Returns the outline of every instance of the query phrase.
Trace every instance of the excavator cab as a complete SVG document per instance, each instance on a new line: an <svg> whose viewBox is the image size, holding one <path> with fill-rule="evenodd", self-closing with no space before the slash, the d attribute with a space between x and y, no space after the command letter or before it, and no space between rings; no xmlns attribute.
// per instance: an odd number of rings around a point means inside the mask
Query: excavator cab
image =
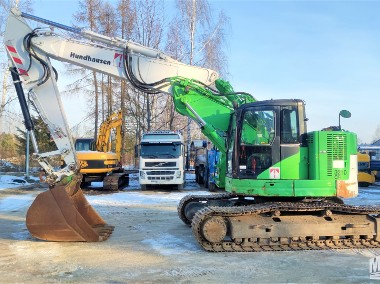
<svg viewBox="0 0 380 284"><path fill-rule="evenodd" d="M237 111L236 133L235 158L236 161L234 173L236 173L235 178L244 179L278 179L286 177L286 179L298 179L305 178L306 168L306 164L299 167L282 167L282 162L288 158L296 155L300 161L305 160L302 141L302 138L306 131L304 108L302 101L292 100L281 100L279 101L265 101L246 104Z"/></svg>

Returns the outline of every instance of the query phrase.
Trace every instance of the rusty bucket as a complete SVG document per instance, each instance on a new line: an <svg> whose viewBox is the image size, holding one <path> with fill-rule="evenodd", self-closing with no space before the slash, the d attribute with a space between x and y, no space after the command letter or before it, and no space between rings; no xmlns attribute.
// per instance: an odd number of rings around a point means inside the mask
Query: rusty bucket
<svg viewBox="0 0 380 284"><path fill-rule="evenodd" d="M35 237L42 240L51 241L71 241L96 242L106 240L112 233L114 227L106 224L105 222L95 210L88 202L80 188L81 176L71 176L66 178L58 184L45 192L38 195L28 210L26 218L26 225L30 233Z"/></svg>

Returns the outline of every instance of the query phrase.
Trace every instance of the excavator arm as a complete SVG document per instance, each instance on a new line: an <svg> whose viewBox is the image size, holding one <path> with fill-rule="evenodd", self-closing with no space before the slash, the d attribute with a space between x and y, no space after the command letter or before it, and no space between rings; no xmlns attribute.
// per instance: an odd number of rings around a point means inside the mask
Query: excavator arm
<svg viewBox="0 0 380 284"><path fill-rule="evenodd" d="M49 176L47 180L51 186L50 190L39 195L28 210L27 219L27 226L32 235L40 239L58 241L101 241L107 239L112 232L113 227L108 225L87 202L79 186L81 179L73 141L71 136L57 85L57 73L51 64L50 58L66 62L126 80L136 89L150 94L167 93L173 96L175 107L178 112L195 120L200 126L204 134L224 153L226 149L225 139L230 117L235 105L254 100L250 95L233 93L231 86L226 82L219 80L217 72L209 69L187 65L175 60L158 50L152 49L123 39L107 37L90 31L72 28L36 17L13 9L8 18L4 40L16 89L26 123L31 121L23 89L27 90L38 113L46 123L59 151L47 153L40 153L34 137L32 123L27 123L27 129L31 134L36 157ZM45 158L58 154L63 157L67 166L56 172ZM32 29L28 24L26 19L44 23L51 27ZM76 34L72 37L63 36L53 32L53 27ZM209 108L200 107L208 104Z"/></svg>
<svg viewBox="0 0 380 284"><path fill-rule="evenodd" d="M14 66L18 67L27 87L32 90L35 88L33 82L42 85L46 85L45 80L54 82L54 70L45 67L51 58L76 65L118 78L127 80L138 90L148 93L167 93L173 96L175 108L181 114L191 118L198 123L203 132L222 153L226 153L226 145L225 140L231 114L236 106L249 102L255 101L251 95L244 93L235 93L229 83L218 78L218 73L209 69L187 65L173 59L160 51L131 42L124 39L107 37L90 31L70 27L17 11L13 11L10 17L5 39L8 50L16 46L15 50L22 54L21 59L26 62L18 63L13 59ZM50 29L31 29L24 19L30 19L79 35L80 40L61 36ZM75 158L73 147L58 147L58 149L68 149L71 159L65 163L73 165L71 160ZM33 78L28 78L23 72L31 73L35 69L42 69L34 73ZM53 87L49 87L49 92L33 91L39 95L50 93ZM67 125L63 116L60 120L62 125ZM55 89L54 93L59 99L59 91ZM47 107L41 106L41 109L47 109L51 104L46 103ZM45 97L39 101L46 102ZM54 117L53 114L46 117ZM63 114L62 109L59 113Z"/></svg>
<svg viewBox="0 0 380 284"><path fill-rule="evenodd" d="M110 38L90 31L72 28L36 17L13 9L9 16L4 38L7 52L13 67L17 68L18 74L21 78L25 88L30 93L40 115L48 125L53 138L72 173L78 170L74 147L63 109L56 81L57 75L50 62L51 58L61 61L70 63L115 77L128 80L136 89L149 93L167 92L171 95L173 82L181 81L180 76L190 78L207 86L213 84L218 77L217 72L209 69L192 66L184 64L171 58L160 51L118 38ZM50 29L42 28L31 29L25 20L27 18L80 35L81 41L61 36L55 33ZM48 168L44 168L49 173L53 172ZM56 178L56 183L61 178Z"/></svg>
<svg viewBox="0 0 380 284"><path fill-rule="evenodd" d="M112 114L103 122L99 128L99 131L96 143L96 150L100 152L107 152L111 151L111 143L110 138L112 129L115 129L116 139L116 152L119 162L121 158L121 146L122 142L121 138L122 134L122 115L121 110Z"/></svg>

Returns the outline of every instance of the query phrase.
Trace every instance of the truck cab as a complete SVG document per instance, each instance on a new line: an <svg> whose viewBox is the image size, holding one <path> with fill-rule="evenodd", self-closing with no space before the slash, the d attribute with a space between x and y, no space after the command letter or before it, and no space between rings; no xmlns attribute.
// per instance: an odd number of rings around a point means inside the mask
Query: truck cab
<svg viewBox="0 0 380 284"><path fill-rule="evenodd" d="M142 135L142 137L139 149L139 182L142 190L146 190L148 186L157 185L171 185L176 186L179 190L183 189L185 180L184 173L184 142L182 134L180 132L163 130L165 131L159 131L147 132Z"/></svg>

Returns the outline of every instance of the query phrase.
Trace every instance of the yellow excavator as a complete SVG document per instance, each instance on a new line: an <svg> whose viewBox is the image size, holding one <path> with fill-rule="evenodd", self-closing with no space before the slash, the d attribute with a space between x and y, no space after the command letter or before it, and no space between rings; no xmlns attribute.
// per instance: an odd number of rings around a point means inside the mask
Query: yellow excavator
<svg viewBox="0 0 380 284"><path fill-rule="evenodd" d="M379 157L380 147L373 145L362 145L358 147L358 183L360 187L367 187L372 185L379 181L380 165L380 161Z"/></svg>
<svg viewBox="0 0 380 284"><path fill-rule="evenodd" d="M361 187L367 187L374 184L376 181L376 171L371 170L370 163L371 165L371 159L369 154L368 153L364 153L358 152L357 157L358 155L358 185Z"/></svg>
<svg viewBox="0 0 380 284"><path fill-rule="evenodd" d="M129 182L129 174L133 171L127 171L122 168L121 161L122 137L122 115L121 110L112 114L101 124L96 142L91 138L77 138L75 141L75 148L80 167L80 172L82 175L82 186L85 186L94 181L103 181L103 190L118 190L124 186L128 186ZM115 151L112 151L112 146L111 135L113 130L115 130Z"/></svg>

